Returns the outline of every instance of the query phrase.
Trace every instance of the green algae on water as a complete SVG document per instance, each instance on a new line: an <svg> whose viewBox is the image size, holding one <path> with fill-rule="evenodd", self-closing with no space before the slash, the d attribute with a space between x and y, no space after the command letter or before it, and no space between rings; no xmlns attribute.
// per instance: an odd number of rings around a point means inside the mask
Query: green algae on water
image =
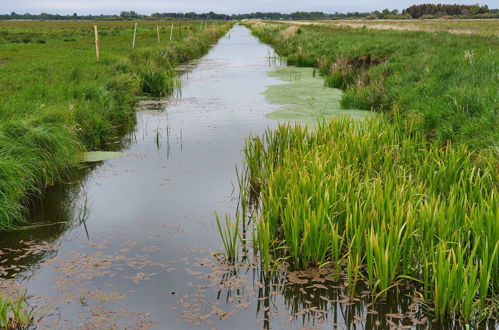
<svg viewBox="0 0 499 330"><path fill-rule="evenodd" d="M319 118L344 117L344 116L359 120L363 120L367 117L375 115L370 111L347 109L342 109L340 103L342 91L324 86L322 77L316 76L313 68L289 67L282 67L269 72L269 76L276 77L288 83L269 86L264 93L266 97L271 103L282 105L279 109L266 115L267 118L276 120L289 121L297 121L314 126Z"/></svg>
<svg viewBox="0 0 499 330"><path fill-rule="evenodd" d="M83 163L84 162L97 162L114 159L121 158L127 155L121 152L116 152L96 151L92 151L90 152L86 152L85 155Z"/></svg>

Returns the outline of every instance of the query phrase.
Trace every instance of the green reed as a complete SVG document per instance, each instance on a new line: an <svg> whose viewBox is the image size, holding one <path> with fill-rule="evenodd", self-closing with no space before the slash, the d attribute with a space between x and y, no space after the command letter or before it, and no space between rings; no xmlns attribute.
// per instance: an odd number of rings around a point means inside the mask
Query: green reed
<svg viewBox="0 0 499 330"><path fill-rule="evenodd" d="M278 259L286 259L294 269L328 265L336 274L345 276L352 296L359 280L370 284L374 299L385 298L389 289L404 281L420 287L425 298L434 304L436 317L440 319L453 316L469 321L490 305L490 298L499 288L499 211L497 193L497 157L493 153L469 151L466 147L428 143L417 123L397 119L391 123L381 117L357 123L342 118L327 123L321 122L315 130L288 124L266 132L264 136L248 138L245 149L247 173L246 180L252 195L248 197L248 205L255 207L254 234L263 270L268 271Z"/></svg>
<svg viewBox="0 0 499 330"><path fill-rule="evenodd" d="M26 298L25 294L16 298L0 295L0 329L10 330L13 329L24 329L31 325L33 321L34 315L32 311L30 311L26 302Z"/></svg>
<svg viewBox="0 0 499 330"><path fill-rule="evenodd" d="M240 239L239 232L239 228L240 216L238 213L236 216L236 221L237 222L233 223L229 214L225 214L225 223L223 226L218 213L215 213L216 220L219 233L222 239L225 251L225 256L229 262L234 262L238 259L239 245L238 243Z"/></svg>

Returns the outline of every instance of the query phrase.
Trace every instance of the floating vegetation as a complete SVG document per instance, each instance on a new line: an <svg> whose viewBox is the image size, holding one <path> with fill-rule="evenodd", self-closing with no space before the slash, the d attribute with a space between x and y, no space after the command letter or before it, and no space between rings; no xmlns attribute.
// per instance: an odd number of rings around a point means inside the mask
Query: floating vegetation
<svg viewBox="0 0 499 330"><path fill-rule="evenodd" d="M90 152L85 152L84 162L98 162L102 161L115 159L125 157L126 155L125 153L119 152L98 151L94 151Z"/></svg>
<svg viewBox="0 0 499 330"><path fill-rule="evenodd" d="M361 120L374 115L374 113L370 111L350 109L347 110L343 109L340 103L342 91L325 87L322 77L315 76L315 70L311 68L289 67L281 67L269 73L270 76L278 78L289 83L268 86L264 93L266 97L271 103L284 105L281 108L267 115L268 119L298 121L314 127L318 119L344 116Z"/></svg>
<svg viewBox="0 0 499 330"><path fill-rule="evenodd" d="M416 123L397 119L391 124L383 118L372 118L361 124L347 119L334 119L329 122L320 122L314 131L302 126L282 125L277 130L268 130L264 136L249 138L245 148L247 172L246 181L252 193L245 196L255 212L248 216L254 225L253 233L263 270L270 271L284 260L292 270L327 266L343 278L354 298L359 282L366 283L375 300L386 298L389 290L403 283L413 285L416 292L433 305L435 315L439 320L454 317L465 322L476 321L482 310L498 302L492 298L499 287L499 204L497 192L497 160L492 153L475 153L462 146L445 146L427 142L421 129Z"/></svg>

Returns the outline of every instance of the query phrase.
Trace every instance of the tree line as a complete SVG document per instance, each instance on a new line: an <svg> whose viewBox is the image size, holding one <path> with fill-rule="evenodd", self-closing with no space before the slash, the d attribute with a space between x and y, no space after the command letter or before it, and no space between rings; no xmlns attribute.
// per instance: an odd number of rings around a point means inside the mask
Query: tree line
<svg viewBox="0 0 499 330"><path fill-rule="evenodd" d="M455 16L462 17L477 16L482 16L487 13L497 15L499 10L489 10L488 6L470 5L423 4L421 5L415 5L403 10L401 14L397 9L392 10L386 9L379 11L366 12L326 13L318 11L312 12L295 12L291 13L267 12L256 12L252 13L227 15L213 12L203 13L188 12L184 13L154 13L150 15L146 15L140 14L134 11L123 11L118 15L79 15L75 13L71 15L64 15L43 13L39 14L29 14L31 13L20 14L13 12L9 14L0 14L0 20L24 19L25 20L119 20L142 19L178 19L201 20L209 20L213 19L220 20L261 19L278 20L299 20L322 19L356 19L354 18L376 19L424 18L428 16L438 17L445 16Z"/></svg>
<svg viewBox="0 0 499 330"><path fill-rule="evenodd" d="M422 4L420 5L414 5L404 10L402 14L409 14L413 18L419 18L424 16L431 15L436 17L447 16L469 16L487 13L489 10L487 5L481 6L477 4L473 5L444 4Z"/></svg>
<svg viewBox="0 0 499 330"><path fill-rule="evenodd" d="M93 20L97 19L102 20L116 20L139 19L178 19L201 20L208 20L212 19L221 20L260 19L281 20L323 19L361 18L365 18L373 14L370 12L327 13L321 12L295 12L290 14L274 12L258 12L242 14L234 14L230 15L214 13L215 12L201 13L190 12L182 13L167 12L163 13L154 13L150 15L146 15L140 14L134 11L123 11L118 15L79 15L75 13L71 15L49 14L48 13L34 14L27 13L23 14L19 14L14 12L10 14L0 14L0 20L24 19L27 20ZM396 15L399 11L386 9L382 12L379 12L382 19L383 13L390 13Z"/></svg>

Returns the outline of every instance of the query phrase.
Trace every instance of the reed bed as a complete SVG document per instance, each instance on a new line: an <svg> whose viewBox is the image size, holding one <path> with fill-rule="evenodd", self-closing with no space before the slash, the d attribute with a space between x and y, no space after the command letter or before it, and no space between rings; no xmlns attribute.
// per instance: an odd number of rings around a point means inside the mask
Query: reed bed
<svg viewBox="0 0 499 330"><path fill-rule="evenodd" d="M308 267L330 267L339 279L345 277L352 297L359 280L367 283L376 299L386 298L390 289L400 283L412 283L433 306L436 317L441 320L451 316L467 322L478 317L483 310L499 303L494 297L499 288L499 207L497 191L498 163L494 153L469 151L465 146L447 146L443 148L438 143L428 143L419 124L397 118L392 122L379 118L372 118L361 124L343 118L320 123L317 129L287 124L266 132L265 136L248 138L245 149L247 191L240 195L247 199L248 210L244 212L253 224L254 249L259 255L263 270L270 271L281 261L287 261L292 269L304 269Z"/></svg>

